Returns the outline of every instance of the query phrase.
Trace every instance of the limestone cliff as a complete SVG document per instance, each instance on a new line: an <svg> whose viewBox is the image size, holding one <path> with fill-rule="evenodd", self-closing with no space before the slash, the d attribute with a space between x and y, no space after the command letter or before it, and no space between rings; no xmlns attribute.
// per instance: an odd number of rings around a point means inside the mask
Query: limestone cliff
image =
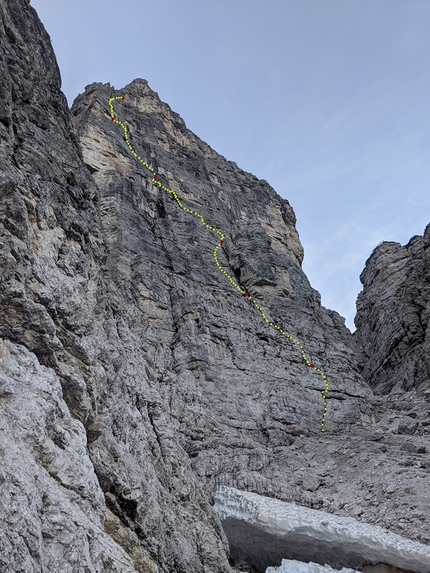
<svg viewBox="0 0 430 573"><path fill-rule="evenodd" d="M387 394L394 391L405 391L416 390L421 393L430 389L430 225L428 225L423 236L415 236L405 246L392 242L384 242L373 251L360 278L363 285L363 290L358 297L356 322L358 342L363 352L363 376L378 393Z"/></svg>
<svg viewBox="0 0 430 573"><path fill-rule="evenodd" d="M414 539L430 541L430 533L423 519L429 513L428 484L429 462L424 433L406 438L381 432L372 392L361 375L353 338L336 312L325 309L300 267L303 256L292 207L265 182L237 168L187 129L183 121L140 79L119 91L106 84L89 85L69 111L60 88L60 76L47 34L27 0L0 0L0 265L0 572L98 572L229 573L240 564L229 562L227 539L213 505L213 495L220 484L383 525ZM325 434L320 432L323 384L316 370L305 365L298 346L271 328L219 271L213 261L214 237L152 181L143 165L132 156L119 127L110 120L108 98L124 94L126 98L117 108L118 117L127 127L133 147L187 206L227 234L219 256L224 268L259 301L272 321L302 342L310 361L325 371L330 386Z"/></svg>

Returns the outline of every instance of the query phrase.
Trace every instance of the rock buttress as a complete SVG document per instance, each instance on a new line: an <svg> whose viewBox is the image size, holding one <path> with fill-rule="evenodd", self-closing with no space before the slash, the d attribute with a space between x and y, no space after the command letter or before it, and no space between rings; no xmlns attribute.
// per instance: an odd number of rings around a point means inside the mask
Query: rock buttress
<svg viewBox="0 0 430 573"><path fill-rule="evenodd" d="M378 393L387 394L394 391L404 391L417 390L421 393L430 389L430 260L430 225L428 225L423 236L414 236L405 247L393 242L385 242L376 248L368 260L360 278L364 288L357 299L356 338L362 350L363 376Z"/></svg>

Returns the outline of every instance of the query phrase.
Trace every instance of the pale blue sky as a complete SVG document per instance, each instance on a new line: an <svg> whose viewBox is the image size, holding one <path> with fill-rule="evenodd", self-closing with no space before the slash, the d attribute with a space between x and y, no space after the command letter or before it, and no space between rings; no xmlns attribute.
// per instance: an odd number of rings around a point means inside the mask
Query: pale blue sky
<svg viewBox="0 0 430 573"><path fill-rule="evenodd" d="M321 293L323 305L336 310L347 318L347 324L352 330L356 297L361 287L358 277L371 250L383 239L406 243L412 235L422 234L430 218L430 0L117 0L30 0L50 34L62 74L63 88L69 103L93 81L109 82L119 89L138 76L147 79L151 88L185 120L187 127L225 157L236 162L243 169L267 180L294 208L298 221L297 226L305 251L304 269L313 287Z"/></svg>

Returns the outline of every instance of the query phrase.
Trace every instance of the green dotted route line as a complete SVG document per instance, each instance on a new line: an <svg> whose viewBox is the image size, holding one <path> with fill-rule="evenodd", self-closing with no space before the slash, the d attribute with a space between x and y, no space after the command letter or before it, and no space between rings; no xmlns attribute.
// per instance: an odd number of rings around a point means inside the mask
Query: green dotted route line
<svg viewBox="0 0 430 573"><path fill-rule="evenodd" d="M268 319L263 309L256 299L245 289L235 281L233 277L223 268L218 259L218 250L224 243L225 235L222 231L207 223L203 215L194 210L184 206L182 202L175 191L164 186L159 179L154 168L143 160L136 152L130 142L127 127L119 120L115 116L114 106L113 102L120 100L124 100L126 96L117 96L109 99L109 104L111 120L123 129L125 142L133 155L138 161L152 173L152 183L171 195L172 195L178 206L184 211L199 218L204 227L217 234L220 238L213 252L215 263L219 270L241 294L247 298L256 308L265 322L300 348L302 357L307 366L315 370L321 377L325 386L321 393L323 398L324 408L321 424L321 431L324 432L325 428L325 420L327 412L327 394L329 390L328 382L326 376L322 370L308 360L301 342L285 331L278 325Z"/></svg>

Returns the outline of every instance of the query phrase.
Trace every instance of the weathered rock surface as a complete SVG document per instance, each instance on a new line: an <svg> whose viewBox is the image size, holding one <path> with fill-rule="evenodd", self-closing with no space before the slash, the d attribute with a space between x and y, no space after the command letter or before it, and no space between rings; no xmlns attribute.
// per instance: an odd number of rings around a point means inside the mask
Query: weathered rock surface
<svg viewBox="0 0 430 573"><path fill-rule="evenodd" d="M357 340L362 350L363 376L377 393L384 394L414 390L420 394L430 389L430 225L428 225L423 236L415 236L405 246L392 242L384 242L372 252L360 277L363 288L357 299L356 333Z"/></svg>
<svg viewBox="0 0 430 573"><path fill-rule="evenodd" d="M413 503L417 515L425 515L428 505L424 492L428 482L428 461L427 433L418 441L390 439L391 433L378 435L375 419L380 407L357 376L353 344L336 313L320 308L300 268L301 252L292 219L275 214L290 207L267 186L218 155L186 129L181 119L156 97L145 81L138 79L121 91L127 98L115 107L120 120L127 123L132 143L139 155L153 165L166 187L174 188L188 207L202 213L208 221L227 232L223 263L270 311L271 315L299 336L317 363L319 343L325 350L320 360L330 364L332 374L327 429L324 439L317 434L321 402L313 371L305 371L298 350L270 330L217 270L212 261L213 236L201 228L200 221L182 212L168 194L151 183L146 169L132 157L124 141L122 130L110 122L105 101L116 93L108 85L92 84L72 107L86 160L101 191L102 217L111 245L116 245L116 267L111 266L115 284L131 284L141 305L133 311L153 363L166 368L160 377L159 366L153 374L178 426L181 443L192 460L192 467L206 484L209 495L217 484L231 485L343 514L361 515L402 533L410 524L409 507ZM392 476L393 492L385 493L387 475ZM419 527L414 533L425 539L429 532ZM417 488L411 488L410 478L413 473ZM352 367L348 374L343 370L345 363ZM362 413L352 408L359 402ZM263 270L272 282L261 277ZM390 498L394 492L399 504Z"/></svg>
<svg viewBox="0 0 430 573"><path fill-rule="evenodd" d="M2 520L0 539L0 571L23 571L30 573L41 571L94 571L135 572L132 560L105 530L105 499L87 451L86 433L83 424L72 417L63 399L61 386L54 371L41 365L34 354L23 346L0 340L1 373L8 386L2 388L0 428L0 488L1 492L0 513Z"/></svg>
<svg viewBox="0 0 430 573"><path fill-rule="evenodd" d="M196 416L196 407L206 423L205 433L212 434L208 422L213 416L225 426L265 444L282 444L293 433L319 433L322 410L321 390L325 389L320 376L304 365L299 349L269 327L217 269L211 254L219 239L202 226L199 219L182 211L166 192L151 183L151 173L133 157L124 141L122 129L110 122L106 102L115 92L107 85L93 84L75 101L72 110L78 129L85 161L100 189L102 219L112 252L108 265L115 284L124 285L139 336L154 355L153 360L165 364L162 387L174 410L178 402L178 417L186 427ZM186 206L202 214L208 222L225 232L226 238L220 258L229 271L250 293L258 298L276 322L302 341L312 362L328 370L330 390L327 431L335 433L360 420L360 410L367 411L371 394L358 373L350 337L340 318L320 306L318 293L311 288L300 266L303 254L295 226L294 214L288 203L280 198L266 182L240 170L187 130L182 120L160 101L144 80L136 80L120 92L127 94L126 100L116 106L119 119L127 122L132 143L140 155L152 164L165 186L175 189ZM186 399L176 383L167 382L166 376L184 383L195 399ZM239 410L236 403L238 394L241 398Z"/></svg>
<svg viewBox="0 0 430 573"><path fill-rule="evenodd" d="M212 504L216 486L223 484L380 525L414 539L429 541L429 425L413 429L414 418L389 421L390 413L362 378L352 337L337 312L324 309L300 267L303 255L291 206L264 181L240 170L187 130L183 121L140 79L118 92L108 85L92 84L76 101L70 114L60 87L60 77L47 34L27 0L0 1L0 339L0 572L87 572L230 573L227 539ZM140 156L153 165L163 182L177 192L185 204L227 233L219 260L261 303L269 316L302 342L310 360L325 371L330 385L325 435L320 433L322 379L303 363L298 347L267 326L258 314L218 270L213 262L214 236L152 183L145 168L131 156L120 128L111 122L106 101L122 92L128 97L115 108ZM390 433L383 424L397 424L401 434Z"/></svg>
<svg viewBox="0 0 430 573"><path fill-rule="evenodd" d="M29 351L40 366L39 377L47 376L45 386L58 394L61 387L64 405L56 395L54 405L26 404L21 395L17 407L12 392L18 373L8 352L2 357L0 409L5 432L0 439L6 458L1 488L0 564L3 571L42 571L48 562L50 571L158 571L157 561L164 571L230 570L226 556L226 542L219 523L193 471L157 389L150 389L149 355L144 350L138 332L130 332L125 315L135 313L109 276L112 260L101 223L99 190L85 165L64 95L60 92L60 78L48 37L28 1L7 2L0 0L1 46L0 186L2 226L1 241L0 337L14 345L13 352L25 362ZM89 457L75 455L76 464L63 467L64 459L83 444L67 443L76 428L85 429L87 443L95 442L90 451L92 468L88 469ZM21 441L26 443L25 465L29 469L14 486L15 503L8 503L15 460L21 457ZM90 474L96 487L92 519L84 522L80 506L87 504L91 484L81 489L82 476ZM21 392L31 397L37 390L37 379L21 375ZM21 434L19 422L25 418L44 421L38 431ZM61 449L63 438L68 451L57 463L51 440ZM49 485L70 501L63 509L60 494L46 496ZM72 427L60 412L65 406L77 425ZM116 557L126 550L129 556L116 566ZM37 487L35 466L44 480ZM92 522L107 532L101 538ZM85 537L91 546L83 557ZM75 504L76 519L66 519L74 514L69 504ZM45 532L55 540L47 545ZM29 513L28 499L34 500ZM36 512L43 525L37 525ZM33 455L33 470L28 458Z"/></svg>

